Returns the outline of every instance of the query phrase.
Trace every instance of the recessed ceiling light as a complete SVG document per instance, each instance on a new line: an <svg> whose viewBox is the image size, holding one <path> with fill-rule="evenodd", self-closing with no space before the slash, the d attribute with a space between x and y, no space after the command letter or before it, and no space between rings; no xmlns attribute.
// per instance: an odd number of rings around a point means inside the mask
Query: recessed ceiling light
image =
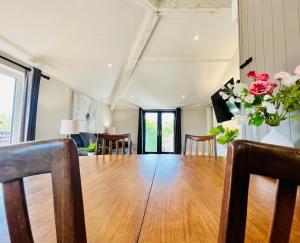
<svg viewBox="0 0 300 243"><path fill-rule="evenodd" d="M107 64L108 68L112 68L112 64L110 63Z"/></svg>
<svg viewBox="0 0 300 243"><path fill-rule="evenodd" d="M187 97L184 95L182 95L182 99L185 99Z"/></svg>
<svg viewBox="0 0 300 243"><path fill-rule="evenodd" d="M195 35L197 36L194 36L194 41L199 41L199 37L200 39L199 35Z"/></svg>
<svg viewBox="0 0 300 243"><path fill-rule="evenodd" d="M132 99L135 97L132 95L129 97Z"/></svg>

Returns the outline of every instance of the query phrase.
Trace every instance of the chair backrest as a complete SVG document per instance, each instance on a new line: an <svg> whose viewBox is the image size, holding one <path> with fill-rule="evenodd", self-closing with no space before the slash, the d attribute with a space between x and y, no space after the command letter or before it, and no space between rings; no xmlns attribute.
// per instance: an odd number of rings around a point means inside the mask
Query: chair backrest
<svg viewBox="0 0 300 243"><path fill-rule="evenodd" d="M192 155L193 151L193 144L195 144L195 151L196 155L199 155L199 144L201 144L202 156L208 155L209 156L213 156L213 154L216 158L217 154L216 137L214 136L209 135L203 136L199 136L186 134L185 137L184 150L183 152L185 156L187 154ZM188 146L189 148L189 152L187 152ZM205 152L206 148L207 148L207 152ZM188 144L189 142L189 146ZM207 146L206 145L207 142Z"/></svg>
<svg viewBox="0 0 300 243"><path fill-rule="evenodd" d="M297 187L300 183L300 149L263 144L255 142L245 141L240 140L230 144L227 156L224 191L223 198L218 243L231 243L244 242L247 211L247 205L249 184L250 174L260 175L278 179L278 185L275 206L269 237L269 242L289 242L289 240L295 205L297 191Z"/></svg>
<svg viewBox="0 0 300 243"><path fill-rule="evenodd" d="M72 139L60 139L56 140L26 143L4 147L0 147L0 183L3 183L4 202L9 232L12 243L24 242L28 243L32 243L33 240L26 203L23 178L34 175L46 173L51 173L52 178L53 196L57 242L72 243L86 243L86 235L83 204L77 147Z"/></svg>
<svg viewBox="0 0 300 243"><path fill-rule="evenodd" d="M97 134L97 140L96 145L97 143L96 150L96 155L101 155L99 154L106 155L107 143L108 141L108 149L109 155L112 155L113 151L113 144L115 147L116 155L120 154L119 153L119 147L121 144L122 150L122 154L124 155L126 154L125 149L125 141L127 141L128 147L128 154L131 154L131 138L130 134L121 134L117 135L109 134Z"/></svg>

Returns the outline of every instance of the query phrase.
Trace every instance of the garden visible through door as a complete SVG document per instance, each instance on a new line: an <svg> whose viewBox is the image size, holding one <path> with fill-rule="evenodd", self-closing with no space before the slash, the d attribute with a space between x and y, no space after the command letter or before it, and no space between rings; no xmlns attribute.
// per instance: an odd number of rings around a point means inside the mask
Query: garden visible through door
<svg viewBox="0 0 300 243"><path fill-rule="evenodd" d="M167 153L174 153L175 142L175 131L174 133L175 125L175 111L146 111L144 119L144 153L160 153L158 154Z"/></svg>

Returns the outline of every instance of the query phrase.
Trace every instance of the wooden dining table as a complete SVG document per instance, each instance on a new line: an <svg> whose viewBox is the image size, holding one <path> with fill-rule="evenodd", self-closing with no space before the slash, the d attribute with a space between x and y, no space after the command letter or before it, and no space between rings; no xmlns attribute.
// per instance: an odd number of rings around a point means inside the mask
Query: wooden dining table
<svg viewBox="0 0 300 243"><path fill-rule="evenodd" d="M221 157L216 158L210 157L170 155L139 155L113 156L107 155L103 156L80 157L80 166L84 205L87 236L88 242L103 243L122 242L129 243L134 242L157 243L161 242L180 243L197 242L210 243L217 242L224 180L225 159ZM56 241L52 195L51 176L48 174L25 178L25 189L31 225L35 242L47 243ZM268 232L271 221L275 198L276 188L276 180L259 176L251 176L249 192L249 200L246 233L246 242L256 243L261 242L267 242ZM298 190L297 200L290 242L300 242L300 213L299 192ZM5 217L3 205L2 191L0 191L1 198L0 209L0 243L10 242Z"/></svg>

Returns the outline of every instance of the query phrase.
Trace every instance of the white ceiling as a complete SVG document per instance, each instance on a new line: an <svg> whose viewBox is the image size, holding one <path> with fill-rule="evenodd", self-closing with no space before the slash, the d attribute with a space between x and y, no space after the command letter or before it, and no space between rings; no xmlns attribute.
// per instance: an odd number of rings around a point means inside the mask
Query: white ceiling
<svg viewBox="0 0 300 243"><path fill-rule="evenodd" d="M2 0L0 19L1 24L0 31L0 51L12 56L21 61L41 67L44 72L61 80L97 99L108 103L118 87L119 78L124 70L135 46L139 41L139 36L146 18L152 11L148 4L141 4L147 0L49 0L45 1L33 0L22 1L14 0L7 1ZM178 11L177 10L162 15L140 59L130 79L124 81L118 102L120 108L124 104L128 104L150 108L174 107L180 105L204 104L208 102L208 98L218 85L225 70L238 47L238 32L236 23L232 23L230 9L198 9L194 11ZM224 3L228 4L229 0L216 0L208 2L219 5ZM195 43L193 39L195 35L199 35L199 41ZM108 62L112 64L112 68L107 67ZM205 3L209 1L196 0Z"/></svg>
<svg viewBox="0 0 300 243"><path fill-rule="evenodd" d="M136 34L145 15L147 10L143 5L137 3L133 0L52 0L43 1L35 0L20 1L16 0L1 0L0 29L0 50L26 62L35 62L50 74L100 100L107 101L110 96L119 72L126 61L136 37ZM112 63L113 67L109 69L106 64Z"/></svg>
<svg viewBox="0 0 300 243"><path fill-rule="evenodd" d="M220 84L221 79L238 46L238 31L237 23L232 23L230 11L220 11L213 14L208 12L196 13L178 13L165 16L162 17L142 58L127 88L122 97L125 101L135 104L139 106L152 108L157 107L172 107L182 105L190 105L207 104L211 95ZM195 35L199 35L199 41L194 41ZM182 96L186 97L184 100Z"/></svg>

